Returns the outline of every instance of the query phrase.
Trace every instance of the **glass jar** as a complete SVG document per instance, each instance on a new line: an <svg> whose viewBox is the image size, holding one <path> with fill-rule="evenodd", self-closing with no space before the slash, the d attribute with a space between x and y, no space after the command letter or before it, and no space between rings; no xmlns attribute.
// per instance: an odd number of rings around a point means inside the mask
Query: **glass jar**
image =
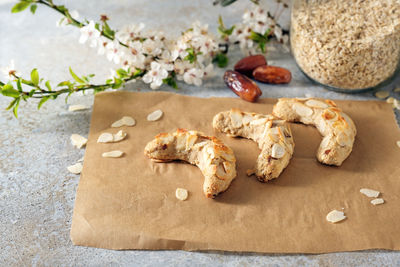
<svg viewBox="0 0 400 267"><path fill-rule="evenodd" d="M306 76L330 89L343 92L355 93L377 88L386 83L399 73L400 65L400 0L294 0L291 15L291 46L293 55L298 65Z"/></svg>

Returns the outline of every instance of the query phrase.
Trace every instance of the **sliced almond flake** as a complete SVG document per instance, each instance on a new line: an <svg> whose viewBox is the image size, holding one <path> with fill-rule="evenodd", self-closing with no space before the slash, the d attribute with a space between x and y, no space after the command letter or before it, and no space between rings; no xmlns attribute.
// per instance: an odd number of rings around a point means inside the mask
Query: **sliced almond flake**
<svg viewBox="0 0 400 267"><path fill-rule="evenodd" d="M98 138L97 142L100 143L106 143L113 142L114 139L112 134L110 133L102 133Z"/></svg>
<svg viewBox="0 0 400 267"><path fill-rule="evenodd" d="M377 205L382 204L385 202L384 199L380 198L376 198L376 199L371 200L371 202L373 205Z"/></svg>
<svg viewBox="0 0 400 267"><path fill-rule="evenodd" d="M377 91L375 94L376 97L380 99L384 99L388 97L389 96L389 92L388 91L384 91L380 90L382 91Z"/></svg>
<svg viewBox="0 0 400 267"><path fill-rule="evenodd" d="M283 157L285 155L285 151L286 152L284 147L278 144L274 144L272 147L271 157L272 156L274 158L278 158L278 159Z"/></svg>
<svg viewBox="0 0 400 267"><path fill-rule="evenodd" d="M400 109L400 101L396 99L394 99L393 102L393 104L392 104L394 108L398 109L399 111Z"/></svg>
<svg viewBox="0 0 400 267"><path fill-rule="evenodd" d="M127 133L121 130L119 131L115 134L113 136L113 142L118 142L124 139L127 135Z"/></svg>
<svg viewBox="0 0 400 267"><path fill-rule="evenodd" d="M252 120L250 123L250 125L260 125L264 124L269 120L266 118L260 118L262 119Z"/></svg>
<svg viewBox="0 0 400 267"><path fill-rule="evenodd" d="M72 145L79 149L86 145L88 140L84 137L78 134L72 134L70 138L71 140Z"/></svg>
<svg viewBox="0 0 400 267"><path fill-rule="evenodd" d="M68 171L74 174L80 174L82 170L83 166L81 163L77 163L73 165L67 167Z"/></svg>
<svg viewBox="0 0 400 267"><path fill-rule="evenodd" d="M375 190L365 188L361 188L363 189L360 189L360 192L368 197L375 197L375 198L379 196L380 192Z"/></svg>
<svg viewBox="0 0 400 267"><path fill-rule="evenodd" d="M344 214L344 212L336 210L333 210L327 214L326 219L328 221L332 223L336 223L341 221L347 218L346 217Z"/></svg>
<svg viewBox="0 0 400 267"><path fill-rule="evenodd" d="M248 125L253 119L253 117L249 115L245 114L243 117L243 123L244 125Z"/></svg>
<svg viewBox="0 0 400 267"><path fill-rule="evenodd" d="M302 104L298 103L294 103L293 106L294 111L299 115L302 116L311 116L313 114L313 110L310 108Z"/></svg>
<svg viewBox="0 0 400 267"><path fill-rule="evenodd" d="M388 97L386 100L387 103L392 104L394 103L394 98L392 97Z"/></svg>
<svg viewBox="0 0 400 267"><path fill-rule="evenodd" d="M102 153L102 157L107 158L116 158L121 157L124 153L124 152L117 150L113 150L115 151L111 151Z"/></svg>
<svg viewBox="0 0 400 267"><path fill-rule="evenodd" d="M115 121L111 126L111 127L115 128L123 126L134 126L136 123L135 119L129 116L124 116L119 120Z"/></svg>
<svg viewBox="0 0 400 267"><path fill-rule="evenodd" d="M83 162L84 161L84 157L80 158L77 162Z"/></svg>
<svg viewBox="0 0 400 267"><path fill-rule="evenodd" d="M242 120L243 118L242 114L240 112L236 111L232 111L230 115L233 127L238 128L240 128L243 124Z"/></svg>
<svg viewBox="0 0 400 267"><path fill-rule="evenodd" d="M188 197L188 191L186 189L182 188L177 188L176 191L176 198L182 201L186 200Z"/></svg>
<svg viewBox="0 0 400 267"><path fill-rule="evenodd" d="M396 143L399 148L400 148L400 141L397 141Z"/></svg>
<svg viewBox="0 0 400 267"><path fill-rule="evenodd" d="M156 121L160 119L163 115L163 114L162 110L158 109L160 110L156 110L148 115L147 118L148 121Z"/></svg>
<svg viewBox="0 0 400 267"><path fill-rule="evenodd" d="M305 105L306 105L310 107L321 108L326 108L329 106L325 103L314 99L311 99L307 101L306 100Z"/></svg>
<svg viewBox="0 0 400 267"><path fill-rule="evenodd" d="M84 105L78 104L76 105L71 105L68 107L68 111L72 112L84 110L88 109L88 107Z"/></svg>

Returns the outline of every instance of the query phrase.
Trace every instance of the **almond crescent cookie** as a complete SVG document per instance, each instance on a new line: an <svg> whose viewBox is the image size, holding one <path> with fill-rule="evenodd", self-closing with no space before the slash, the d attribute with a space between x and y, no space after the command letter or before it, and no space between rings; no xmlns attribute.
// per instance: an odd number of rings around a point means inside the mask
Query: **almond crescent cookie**
<svg viewBox="0 0 400 267"><path fill-rule="evenodd" d="M254 168L249 174L255 173L259 181L264 182L278 177L287 166L293 154L294 148L294 143L289 125L283 120L278 119L271 115L265 115L247 112L243 112L237 109L231 109L233 110L221 112L214 116L213 123L213 127L221 132L234 136L239 136L250 139L256 142L261 150Z"/></svg>
<svg viewBox="0 0 400 267"><path fill-rule="evenodd" d="M232 181L236 176L236 159L231 149L214 136L207 136L200 132L196 131L188 131L184 129L179 129L172 133L161 133L156 136L154 140L150 141L146 146L144 151L145 155L154 161L161 162L167 162L175 160L181 160L197 166L201 171L205 177L203 187L203 191L206 197L213 198L228 188Z"/></svg>
<svg viewBox="0 0 400 267"><path fill-rule="evenodd" d="M356 128L354 123L350 117L339 109L334 102L330 100L326 100L310 98L305 99L287 98L280 98L273 108L273 115L291 122L300 122L309 125L315 126L319 131L323 137L322 141L317 152L317 159L322 163L330 165L340 166L342 163L351 153L356 134Z"/></svg>

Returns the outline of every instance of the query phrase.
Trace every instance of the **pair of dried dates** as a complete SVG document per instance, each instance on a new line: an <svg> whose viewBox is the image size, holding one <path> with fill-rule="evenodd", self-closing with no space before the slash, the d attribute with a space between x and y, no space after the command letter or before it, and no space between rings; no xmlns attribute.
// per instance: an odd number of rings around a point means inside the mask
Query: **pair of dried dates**
<svg viewBox="0 0 400 267"><path fill-rule="evenodd" d="M266 65L267 63L264 56L260 55L253 55L241 59L234 67L235 71L229 70L224 73L224 81L229 88L242 99L251 102L255 102L262 93L257 84L247 77L252 77L258 81L273 84L283 84L291 82L291 74L289 70L279 67Z"/></svg>

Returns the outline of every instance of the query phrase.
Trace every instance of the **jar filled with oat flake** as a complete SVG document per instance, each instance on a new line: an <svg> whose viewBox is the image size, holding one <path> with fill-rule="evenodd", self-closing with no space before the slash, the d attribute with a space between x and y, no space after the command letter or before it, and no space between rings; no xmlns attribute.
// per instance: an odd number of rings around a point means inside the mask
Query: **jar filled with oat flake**
<svg viewBox="0 0 400 267"><path fill-rule="evenodd" d="M293 0L291 23L291 46L294 57L301 70L311 79L330 89L343 92L357 93L382 86L399 74L400 64L400 0Z"/></svg>

